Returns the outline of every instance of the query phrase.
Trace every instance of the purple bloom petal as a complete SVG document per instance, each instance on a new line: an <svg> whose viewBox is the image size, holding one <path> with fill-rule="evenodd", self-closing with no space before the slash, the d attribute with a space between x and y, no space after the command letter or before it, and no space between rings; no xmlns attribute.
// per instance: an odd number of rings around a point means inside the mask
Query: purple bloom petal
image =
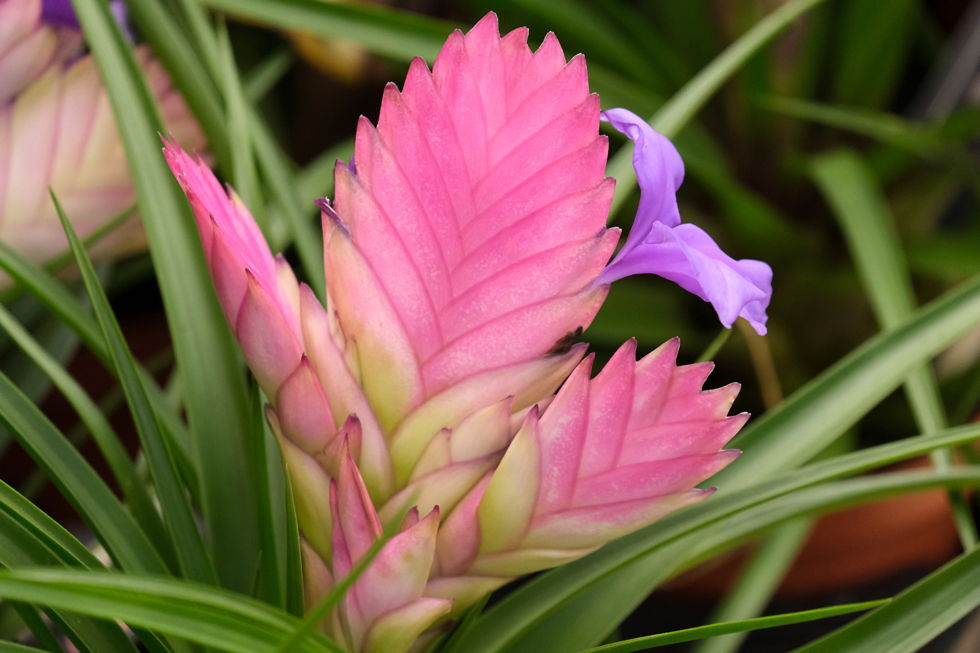
<svg viewBox="0 0 980 653"><path fill-rule="evenodd" d="M43 0L41 17L42 21L52 25L71 28L77 30L81 29L76 15L70 0ZM122 0L111 0L109 8L114 18L129 41L133 42L133 35L128 25L126 7Z"/></svg>
<svg viewBox="0 0 980 653"><path fill-rule="evenodd" d="M81 29L70 0L43 0L42 7L41 20L49 24L68 27L76 29Z"/></svg>
<svg viewBox="0 0 980 653"><path fill-rule="evenodd" d="M598 278L595 283L607 283L638 273L655 274L671 280L713 305L723 325L729 329L739 316L745 318L761 336L766 334L766 311L771 295L772 270L766 263L747 259L736 261L723 252L703 230L693 224L681 224L675 196L684 176L683 162L671 142L653 129L642 119L625 109L611 109L600 116L634 141L633 163L641 191L639 208L626 244Z"/></svg>

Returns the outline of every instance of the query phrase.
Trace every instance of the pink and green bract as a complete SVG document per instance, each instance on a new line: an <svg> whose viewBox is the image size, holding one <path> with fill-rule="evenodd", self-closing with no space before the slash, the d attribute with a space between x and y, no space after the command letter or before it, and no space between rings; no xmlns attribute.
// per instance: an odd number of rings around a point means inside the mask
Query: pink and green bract
<svg viewBox="0 0 980 653"><path fill-rule="evenodd" d="M243 203L224 191L206 167L169 143L164 153L194 208L208 265L221 305L270 404L266 412L283 449L302 530L307 601L320 599L381 536L381 526L408 511L408 517L322 629L353 651L403 652L423 642L483 594L521 575L563 564L711 493L694 487L738 455L721 449L748 417L727 415L739 386L701 392L711 364L676 366L676 338L637 363L635 341L628 341L595 379L577 336L587 329L608 292L607 266L620 234L605 227L615 181L604 178L608 140L599 134L599 98L589 93L584 57L566 58L552 33L535 53L528 49L526 28L500 38L493 13L466 34L451 34L430 72L421 58L413 62L403 88L387 86L377 127L361 118L352 163L337 162L335 202L321 200L328 294L325 306L271 253ZM658 188L643 184L645 203Z"/></svg>

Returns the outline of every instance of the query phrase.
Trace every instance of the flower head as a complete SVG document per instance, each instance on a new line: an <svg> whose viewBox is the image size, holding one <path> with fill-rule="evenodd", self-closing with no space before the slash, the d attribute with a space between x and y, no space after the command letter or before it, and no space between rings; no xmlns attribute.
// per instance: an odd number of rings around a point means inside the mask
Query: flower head
<svg viewBox="0 0 980 653"><path fill-rule="evenodd" d="M409 510L405 525L322 627L354 651L405 651L419 634L516 576L572 560L709 493L693 488L737 455L721 449L747 416L726 417L738 386L701 392L710 365L676 367L676 339L637 363L634 340L627 343L599 375L590 380L592 359L578 340L608 292L607 263L618 241L619 230L604 228L614 184L604 176L607 141L598 134L598 97L589 93L583 57L566 60L553 34L532 54L523 28L501 38L492 13L466 34L453 33L430 71L422 60L414 61L402 90L387 86L377 127L362 118L357 130L356 161L336 163L336 201L318 200L323 223L327 295L325 306L270 252L246 207L200 163L169 142L164 154L192 204L209 269L222 307L254 374L271 402L266 412L282 448L302 530L307 597L313 602L347 574L381 534L381 524ZM659 200L644 189L644 201L671 205L675 185Z"/></svg>

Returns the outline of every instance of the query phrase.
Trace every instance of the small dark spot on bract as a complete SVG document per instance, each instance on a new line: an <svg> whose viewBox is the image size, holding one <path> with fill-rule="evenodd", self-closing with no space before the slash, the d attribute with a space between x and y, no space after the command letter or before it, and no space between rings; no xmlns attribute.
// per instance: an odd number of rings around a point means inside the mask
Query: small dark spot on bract
<svg viewBox="0 0 980 653"><path fill-rule="evenodd" d="M583 327L579 326L574 331L570 331L556 341L555 345L551 349L546 352L546 355L553 356L560 356L568 353L573 346L578 342L583 332Z"/></svg>

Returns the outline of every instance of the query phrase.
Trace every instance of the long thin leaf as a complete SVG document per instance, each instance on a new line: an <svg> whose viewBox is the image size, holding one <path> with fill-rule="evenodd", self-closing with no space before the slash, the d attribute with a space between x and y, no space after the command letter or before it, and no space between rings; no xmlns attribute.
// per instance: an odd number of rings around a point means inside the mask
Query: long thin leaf
<svg viewBox="0 0 980 653"><path fill-rule="evenodd" d="M653 115L649 122L657 131L672 139L697 113L700 109L729 78L752 56L805 12L819 4L823 0L790 0L768 15L732 44L691 80ZM636 186L636 176L632 166L631 148L623 149L610 159L606 174L617 179L616 191L610 211L614 215Z"/></svg>
<svg viewBox="0 0 980 653"><path fill-rule="evenodd" d="M230 162L230 150L229 137L225 121L225 110L216 83L218 68L218 57L205 57L203 62L195 56L196 48L177 24L172 13L167 11L158 0L129 0L127 8L157 56L165 66L175 87L181 92L207 137L209 150L222 162Z"/></svg>
<svg viewBox="0 0 980 653"><path fill-rule="evenodd" d="M174 579L64 570L19 569L0 573L0 596L18 600L29 595L34 602L80 613L124 622L234 653L260 653L273 651L275 644L295 627L297 619L268 605L228 591ZM306 653L345 653L342 649L320 633L311 633L297 650Z"/></svg>
<svg viewBox="0 0 980 653"><path fill-rule="evenodd" d="M889 603L889 599L849 604L792 613L763 617L742 621L720 623L629 640L585 650L579 653L625 653L690 641L732 633L740 633L810 621L867 610Z"/></svg>
<svg viewBox="0 0 980 653"><path fill-rule="evenodd" d="M913 653L980 604L980 548L974 548L897 596L889 603L833 633L797 650L800 653Z"/></svg>
<svg viewBox="0 0 980 653"><path fill-rule="evenodd" d="M49 613L52 619L82 650L94 653L136 653L136 648L116 624L96 621L60 610L54 610ZM8 568L41 565L59 565L56 556L4 511L0 511L0 565Z"/></svg>
<svg viewBox="0 0 980 653"><path fill-rule="evenodd" d="M145 455L148 461L165 521L184 576L202 582L216 582L214 570L208 557L192 511L165 439L145 390L135 362L89 259L57 197L52 193L52 199L88 291L107 346L128 402Z"/></svg>
<svg viewBox="0 0 980 653"><path fill-rule="evenodd" d="M418 56L432 62L446 38L457 25L401 10L363 3L325 3L314 0L205 0L206 6L230 15L272 27L302 31L328 38L341 38L359 43L382 55L406 61Z"/></svg>
<svg viewBox="0 0 980 653"><path fill-rule="evenodd" d="M94 570L104 570L103 563L72 535L45 513L21 495L0 480L0 511L12 519L65 565L86 568ZM137 629L138 636L151 653L170 653L171 649L151 633ZM174 650L183 653L188 650L184 642L174 642Z"/></svg>
<svg viewBox="0 0 980 653"><path fill-rule="evenodd" d="M220 53L222 78L231 153L230 179L235 191L243 201L262 230L268 238L268 227L253 154L252 131L249 124L249 111L225 24L222 18L219 22L217 40Z"/></svg>
<svg viewBox="0 0 980 653"><path fill-rule="evenodd" d="M257 384L253 384L251 395L252 415L251 452L250 459L256 468L257 484L260 489L258 502L260 531L262 538L262 556L259 569L260 583L263 589L262 599L281 609L287 609L288 590L287 586L288 566L285 549L286 529L284 488L285 478L280 457L275 454L278 444L267 430L263 409L264 400Z"/></svg>
<svg viewBox="0 0 980 653"><path fill-rule="evenodd" d="M72 329L89 349L111 372L115 371L97 321L84 309L76 298L61 284L45 271L33 265L22 256L4 243L0 243L0 267L30 292L56 316ZM166 401L151 375L141 368L141 374L157 412L164 421L167 434L174 447L174 452L180 462L182 472L191 486L192 494L199 496L196 470L188 454L189 435L180 419L172 410L168 410Z"/></svg>
<svg viewBox="0 0 980 653"><path fill-rule="evenodd" d="M881 328L886 331L898 327L907 320L916 304L910 274L886 199L870 171L857 154L848 150L838 150L814 158L811 169L814 179L828 201L841 226L861 279ZM920 366L912 371L905 383L905 389L919 430L924 433L936 432L945 427L947 420L937 382L930 367ZM949 497L962 544L967 551L977 543L977 532L969 507L961 496L954 493ZM938 469L947 469L953 464L950 451L936 451L930 456Z"/></svg>
<svg viewBox="0 0 980 653"><path fill-rule="evenodd" d="M0 372L0 421L47 474L100 540L122 569L133 572L168 573L166 565L146 536L98 475L77 451L37 408Z"/></svg>
<svg viewBox="0 0 980 653"><path fill-rule="evenodd" d="M159 544L161 554L168 562L175 561L175 552L169 545L163 524L148 493L137 476L129 455L100 409L73 377L31 337L23 327L0 304L0 325L50 378L73 407L94 438L125 496L133 515L151 540Z"/></svg>
<svg viewBox="0 0 980 653"><path fill-rule="evenodd" d="M96 0L72 0L105 84L127 157L166 310L177 361L185 391L186 406L199 465L204 517L221 585L248 593L259 552L255 486L248 473L245 455L248 430L247 394L235 345L213 291L189 206L159 152L158 134L162 127L150 96L126 44L106 6Z"/></svg>
<svg viewBox="0 0 980 653"><path fill-rule="evenodd" d="M746 452L737 463L713 478L723 493L742 488L804 463L835 440L882 399L899 386L911 372L980 322L980 278L976 278L916 311L911 320L899 328L875 336L796 392L784 402L751 424L731 443Z"/></svg>
<svg viewBox="0 0 980 653"><path fill-rule="evenodd" d="M782 525L772 531L752 557L711 617L713 622L728 622L755 618L762 613L797 557L812 528L812 519L802 518ZM736 653L745 639L745 635L733 634L704 641L696 648L694 653Z"/></svg>
<svg viewBox="0 0 980 653"><path fill-rule="evenodd" d="M257 102L263 99L284 76L295 62L295 56L290 48L283 47L264 59L247 72L242 81L245 94L251 102Z"/></svg>
<svg viewBox="0 0 980 653"><path fill-rule="evenodd" d="M31 632L35 637L40 647L50 653L63 653L62 648L54 634L34 606L28 604L17 602L12 602L11 605ZM26 649L29 651L36 651L36 649Z"/></svg>

